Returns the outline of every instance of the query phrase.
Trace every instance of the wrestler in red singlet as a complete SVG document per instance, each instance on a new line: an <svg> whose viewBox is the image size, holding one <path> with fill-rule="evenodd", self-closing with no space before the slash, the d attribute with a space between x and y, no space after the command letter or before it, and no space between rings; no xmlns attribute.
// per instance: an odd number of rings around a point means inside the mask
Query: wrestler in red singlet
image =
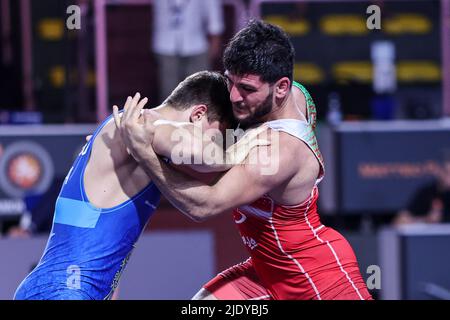
<svg viewBox="0 0 450 320"><path fill-rule="evenodd" d="M323 160L314 134L316 113L314 104L311 97L304 87L293 82L303 93L306 99L308 114L305 120L284 119L267 122L268 126L273 130L285 132L303 141L315 155L321 166L321 171L309 198L295 206L286 206L278 204L266 195L249 205L241 206L233 211L234 220L240 232L243 241L250 253L250 259L223 272L203 287L218 299L346 299L371 300L372 298L360 273L356 257L351 247L344 237L333 229L323 225L317 212L318 190L317 185L324 176Z"/></svg>

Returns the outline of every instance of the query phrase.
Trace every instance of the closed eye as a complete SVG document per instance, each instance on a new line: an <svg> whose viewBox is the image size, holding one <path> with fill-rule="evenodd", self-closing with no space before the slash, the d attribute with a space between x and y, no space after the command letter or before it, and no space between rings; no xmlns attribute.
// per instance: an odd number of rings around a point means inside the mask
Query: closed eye
<svg viewBox="0 0 450 320"><path fill-rule="evenodd" d="M257 90L255 88L244 85L239 86L242 87L240 88L247 92L256 92Z"/></svg>

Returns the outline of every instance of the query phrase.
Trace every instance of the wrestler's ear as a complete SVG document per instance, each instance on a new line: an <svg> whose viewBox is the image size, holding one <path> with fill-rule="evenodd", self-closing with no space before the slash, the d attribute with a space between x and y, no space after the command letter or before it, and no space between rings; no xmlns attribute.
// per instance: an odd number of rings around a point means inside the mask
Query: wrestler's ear
<svg viewBox="0 0 450 320"><path fill-rule="evenodd" d="M283 98L289 93L291 85L291 81L286 77L282 77L282 78L278 80L275 84L274 89L274 94L276 98Z"/></svg>
<svg viewBox="0 0 450 320"><path fill-rule="evenodd" d="M195 123L196 121L200 121L205 117L207 116L207 111L208 109L206 105L202 104L198 105L194 105L192 108L192 110L190 116L190 122Z"/></svg>

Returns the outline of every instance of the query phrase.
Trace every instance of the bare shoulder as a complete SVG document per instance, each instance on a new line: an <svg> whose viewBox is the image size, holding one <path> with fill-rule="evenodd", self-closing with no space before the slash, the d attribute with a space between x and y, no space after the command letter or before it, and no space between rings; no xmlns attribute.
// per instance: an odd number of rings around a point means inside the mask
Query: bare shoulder
<svg viewBox="0 0 450 320"><path fill-rule="evenodd" d="M95 169L100 171L109 170L114 166L116 167L131 158L128 154L112 118L109 122L105 124L96 137L93 142L91 154L88 165L92 165Z"/></svg>
<svg viewBox="0 0 450 320"><path fill-rule="evenodd" d="M295 177L294 181L301 180L303 183L316 180L319 174L320 168L320 164L316 156L309 146L303 141L299 139L288 134L284 134L284 140L286 149L285 150L286 154L290 154L286 158L285 164L295 168Z"/></svg>
<svg viewBox="0 0 450 320"><path fill-rule="evenodd" d="M272 162L278 162L280 167L289 169L284 170L289 170L294 173L306 170L319 170L319 164L314 154L308 145L303 141L285 132L279 132L271 129L269 134L271 143L268 149L268 153L270 154Z"/></svg>
<svg viewBox="0 0 450 320"><path fill-rule="evenodd" d="M278 132L277 138L272 138L272 143L270 147L271 156L270 165L265 167L267 173L259 178L263 183L272 187L268 193L276 202L291 205L297 204L307 198L310 193L319 173L320 167L317 159L309 147L301 140L285 132ZM274 140L279 142L274 144Z"/></svg>
<svg viewBox="0 0 450 320"><path fill-rule="evenodd" d="M269 138L271 144L270 145L272 152L280 152L283 156L283 158L288 159L295 157L297 152L302 150L305 145L301 140L294 136L288 133L283 131L279 131L271 129L267 129L267 135Z"/></svg>
<svg viewBox="0 0 450 320"><path fill-rule="evenodd" d="M259 136L260 139L267 139L270 141L270 145L266 146L259 146L251 150L248 157L245 162L246 171L258 179L271 181L280 183L290 178L298 172L300 163L298 160L303 148L302 142L298 139L286 133L270 129L268 129L266 133L261 133Z"/></svg>
<svg viewBox="0 0 450 320"><path fill-rule="evenodd" d="M113 119L111 119L105 124L104 125L98 133L93 146L95 145L100 146L105 144L109 144L110 141L115 138L118 137L119 134L115 125Z"/></svg>
<svg viewBox="0 0 450 320"><path fill-rule="evenodd" d="M287 165L296 170L300 169L304 164L304 160L307 159L313 155L311 151L307 145L301 140L287 133L283 132L278 132L279 138L280 159L282 165Z"/></svg>

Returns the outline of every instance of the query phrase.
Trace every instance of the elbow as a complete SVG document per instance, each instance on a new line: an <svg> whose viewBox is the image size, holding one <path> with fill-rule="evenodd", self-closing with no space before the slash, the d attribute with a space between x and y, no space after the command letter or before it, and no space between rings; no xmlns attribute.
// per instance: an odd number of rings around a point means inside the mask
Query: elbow
<svg viewBox="0 0 450 320"><path fill-rule="evenodd" d="M192 214L189 214L190 219L197 223L202 223L206 221L208 219L204 216Z"/></svg>
<svg viewBox="0 0 450 320"><path fill-rule="evenodd" d="M212 204L214 203L204 203L202 204L196 205L196 206L190 209L187 213L190 218L194 221L198 223L201 223L206 221L210 218L220 213L216 210L214 205Z"/></svg>
<svg viewBox="0 0 450 320"><path fill-rule="evenodd" d="M209 217L205 210L204 210L200 208L196 208L192 210L189 210L189 212L186 212L190 219L194 221L194 222L201 223L206 221Z"/></svg>

